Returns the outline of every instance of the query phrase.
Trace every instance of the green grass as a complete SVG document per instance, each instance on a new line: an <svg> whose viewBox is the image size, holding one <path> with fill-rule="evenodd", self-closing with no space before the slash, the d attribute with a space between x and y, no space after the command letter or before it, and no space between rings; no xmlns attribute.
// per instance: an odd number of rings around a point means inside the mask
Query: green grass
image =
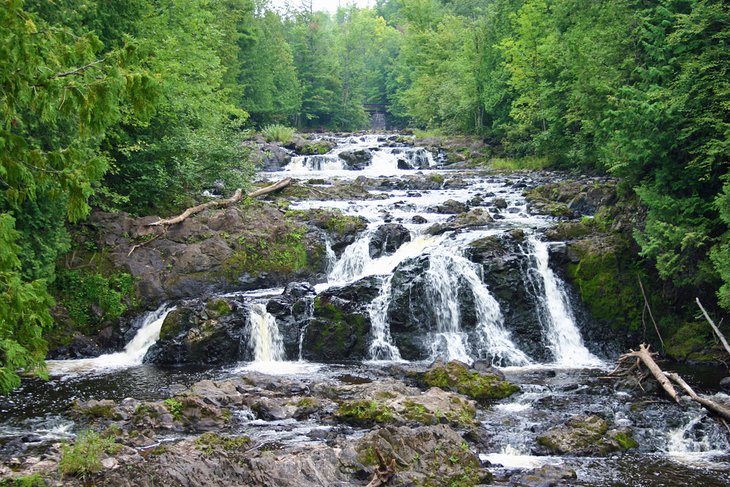
<svg viewBox="0 0 730 487"><path fill-rule="evenodd" d="M99 434L92 430L88 430L80 433L77 437L73 445L65 445L62 447L61 458L59 462L59 471L62 478L67 475L74 476L85 479L92 475L101 471L103 467L101 461L102 454L115 452L117 447L112 438L101 438Z"/></svg>
<svg viewBox="0 0 730 487"><path fill-rule="evenodd" d="M274 142L287 143L291 141L295 133L296 129L279 124L272 124L266 126L261 129L261 134L263 135L267 142Z"/></svg>
<svg viewBox="0 0 730 487"><path fill-rule="evenodd" d="M488 161L488 165L491 169L499 171L539 170L544 170L550 166L546 158L530 156L516 159L512 158L493 158Z"/></svg>

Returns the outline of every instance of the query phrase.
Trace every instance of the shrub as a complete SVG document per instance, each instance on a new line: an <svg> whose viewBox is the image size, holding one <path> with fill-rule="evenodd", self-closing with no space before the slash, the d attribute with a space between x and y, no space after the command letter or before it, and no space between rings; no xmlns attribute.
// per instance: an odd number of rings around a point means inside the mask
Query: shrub
<svg viewBox="0 0 730 487"><path fill-rule="evenodd" d="M271 124L262 128L261 132L268 143L274 141L282 143L287 143L291 141L295 133L295 129L279 124Z"/></svg>

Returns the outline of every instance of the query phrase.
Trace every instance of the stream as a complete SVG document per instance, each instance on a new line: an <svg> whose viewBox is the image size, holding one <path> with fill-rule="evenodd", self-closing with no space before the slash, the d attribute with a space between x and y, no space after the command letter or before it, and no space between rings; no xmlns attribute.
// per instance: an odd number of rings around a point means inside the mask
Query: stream
<svg viewBox="0 0 730 487"><path fill-rule="evenodd" d="M336 252L327 243L328 280L313 285L317 295L336 294L363 281L375 287L375 298L364 304L371 325L366 359L337 363L308 361L307 335L313 311L313 294L295 333L288 333L267 306L283 289L262 289L224 294L245 303L250 360L226 367L161 367L143 364L144 355L158 339L163 320L179 303L168 303L138 318L138 332L122 351L90 359L49 361L50 381L25 380L20 388L0 402L0 457L7 458L52 442L72 439L77 428L67 409L73 400L104 399L159 399L173 396L201 379L224 379L245 372L288 377L307 385L324 382L351 383L377 381L389 367L424 368L437 359L456 360L469 364L484 362L496 366L522 390L487 409L479 409L477 417L489 439L489 446L476 453L499 482L507 482L512 473L548 464L568 466L576 471L575 485L706 486L730 485L730 446L726 430L697 406L682 408L655 396L622 391L601 377L610 370L618 349L592 322L550 260L561 244L544 240L543 231L557 223L554 218L530 213L523 189L536 184L530 174L492 175L473 170L450 170L442 167L443 159L425 149L401 144L386 134L336 137L337 147L327 155L297 156L282 170L259 175L273 182L288 177L325 183L372 178L388 182L369 199L294 201L290 210L329 208L367 219L367 227L349 246ZM639 448L602 457L548 456L535 448L539 434L573 416L595 414L633 430ZM328 428L311 420L263 421L247 410L236 416L238 432L270 442L318 443L316 432ZM498 239L517 233L523 236L504 260L513 270L506 281L525 304L511 305L508 291L498 289L496 271L474 256L474 246L490 238ZM729 398L713 389L717 379L705 380L701 367L680 370L698 390L728 402ZM474 218L488 218L490 224L458 227L449 206L468 208ZM436 189L417 189L391 183L417 175L442 183ZM341 153L371 153L371 159L354 166L340 157Z"/></svg>

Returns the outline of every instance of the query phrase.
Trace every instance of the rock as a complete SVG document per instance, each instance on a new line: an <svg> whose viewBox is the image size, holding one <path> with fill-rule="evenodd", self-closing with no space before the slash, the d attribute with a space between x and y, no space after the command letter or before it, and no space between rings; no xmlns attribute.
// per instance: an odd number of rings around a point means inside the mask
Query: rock
<svg viewBox="0 0 730 487"><path fill-rule="evenodd" d="M724 377L719 383L719 385L720 389L726 392L730 391L730 377Z"/></svg>
<svg viewBox="0 0 730 487"><path fill-rule="evenodd" d="M333 149L336 145L336 143L330 140L322 139L308 140L297 134L293 137L291 141L284 146L299 155L311 155L324 154Z"/></svg>
<svg viewBox="0 0 730 487"><path fill-rule="evenodd" d="M498 375L469 370L467 365L456 361L451 361L446 364L437 360L422 376L421 380L425 385L454 391L483 403L488 403L492 401L505 398L519 391L519 387L506 381Z"/></svg>
<svg viewBox="0 0 730 487"><path fill-rule="evenodd" d="M428 220L422 216L418 215L416 215L412 217L411 222L415 224L424 224L428 222Z"/></svg>
<svg viewBox="0 0 730 487"><path fill-rule="evenodd" d="M458 214L466 212L468 210L468 206L464 203L451 199L439 205L431 208L430 209L431 212L443 214Z"/></svg>
<svg viewBox="0 0 730 487"><path fill-rule="evenodd" d="M627 429L609 431L609 422L598 416L592 415L590 416L573 416L565 425L552 428L537 437L538 443L552 452L563 454L578 455L605 455L612 452L638 447L638 443L634 439L631 431Z"/></svg>
<svg viewBox="0 0 730 487"><path fill-rule="evenodd" d="M217 298L209 301L193 300L181 304L167 315L161 327L160 338L148 351L144 359L145 363L164 365L198 364L215 365L234 363L244 358L247 351L242 344L246 343L245 336L248 314L239 312L242 306L239 302Z"/></svg>
<svg viewBox="0 0 730 487"><path fill-rule="evenodd" d="M578 478L575 470L567 466L561 465L544 465L544 466L530 470L526 472L515 475L510 478L510 485L517 487L551 487L565 484L565 481L569 481Z"/></svg>
<svg viewBox="0 0 730 487"><path fill-rule="evenodd" d="M507 201L503 198L497 198L492 201L494 207L501 210L507 208L508 206Z"/></svg>
<svg viewBox="0 0 730 487"><path fill-rule="evenodd" d="M353 151L344 151L339 153L339 157L346 162L346 168L352 170L361 170L370 165L372 158L372 153L368 150L357 150Z"/></svg>
<svg viewBox="0 0 730 487"><path fill-rule="evenodd" d="M379 293L380 288L378 278L372 277L363 279L347 286L328 289L315 298L313 308L313 317L306 329L303 341L303 354L305 359L320 362L360 360L368 358L370 323L368 308L369 304Z"/></svg>
<svg viewBox="0 0 730 487"><path fill-rule="evenodd" d="M104 468L108 470L114 469L118 467L119 463L116 459L111 457L108 457L101 460L101 463Z"/></svg>
<svg viewBox="0 0 730 487"><path fill-rule="evenodd" d="M402 244L411 241L411 232L401 224L391 224L380 225L370 238L369 253L371 258L377 258L394 253Z"/></svg>
<svg viewBox="0 0 730 487"><path fill-rule="evenodd" d="M484 208L475 208L451 218L445 222L435 224L428 228L427 232L432 235L438 235L445 232L485 226L493 222L493 218Z"/></svg>

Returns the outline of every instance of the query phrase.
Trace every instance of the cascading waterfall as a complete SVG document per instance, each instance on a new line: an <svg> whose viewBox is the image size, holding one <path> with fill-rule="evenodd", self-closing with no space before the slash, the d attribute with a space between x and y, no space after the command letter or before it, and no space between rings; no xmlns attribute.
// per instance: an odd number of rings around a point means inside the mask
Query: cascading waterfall
<svg viewBox="0 0 730 487"><path fill-rule="evenodd" d="M255 362L276 362L285 360L285 355L282 337L275 318L267 310L265 305L260 303L251 303L249 317L250 321L250 328L249 347L253 353Z"/></svg>
<svg viewBox="0 0 730 487"><path fill-rule="evenodd" d="M545 332L545 337L557 364L569 366L600 366L604 363L585 347L570 306L569 300L562 283L555 275L549 266L549 258L548 245L531 234L528 239L528 245L532 250L530 257L534 259L535 267L527 271L527 280L532 284L538 304L538 315Z"/></svg>
<svg viewBox="0 0 730 487"><path fill-rule="evenodd" d="M691 462L704 459L707 454L725 454L730 447L730 443L724 431L715 425L702 425L703 420L707 420L707 414L703 409L693 414L684 425L669 431L667 435L667 453L671 456L686 461Z"/></svg>
<svg viewBox="0 0 730 487"><path fill-rule="evenodd" d="M326 272L328 276L333 271L335 266L337 262L337 257L333 249L332 249L330 240L326 237L325 242Z"/></svg>
<svg viewBox="0 0 730 487"><path fill-rule="evenodd" d="M373 337L369 350L371 359L377 361L398 361L402 360L398 348L392 342L389 325L387 321L387 314L391 296L391 288L392 274L383 278L380 293L369 306L369 312Z"/></svg>
<svg viewBox="0 0 730 487"><path fill-rule="evenodd" d="M312 320L314 313L314 298L307 298L306 303L306 311L304 316L302 320L303 324L300 330L298 346L298 359L301 363L303 360L303 345L306 332L310 322Z"/></svg>
<svg viewBox="0 0 730 487"><path fill-rule="evenodd" d="M99 369L113 369L141 365L148 350L159 338L162 325L168 314L176 308L163 304L158 309L143 316L141 324L136 334L126 345L123 351L88 359L66 360L50 360L46 362L51 373L62 373L92 371Z"/></svg>
<svg viewBox="0 0 730 487"><path fill-rule="evenodd" d="M509 331L504 328L502 315L498 303L487 289L477 273L476 265L457 253L455 249L446 249L442 248L430 255L426 281L428 302L432 306L436 320L436 331L432 347L433 357L444 356L450 360L459 360L471 364L473 360L469 353L468 335L460 328L459 289L463 282L473 294L477 321L477 334L479 342L479 357L491 357L493 364L525 365L531 363L530 358L520 350L511 339Z"/></svg>
<svg viewBox="0 0 730 487"><path fill-rule="evenodd" d="M352 280L361 275L366 266L371 260L369 250L370 238L370 232L368 231L345 249L340 258L335 264L328 276L329 282L347 282Z"/></svg>

